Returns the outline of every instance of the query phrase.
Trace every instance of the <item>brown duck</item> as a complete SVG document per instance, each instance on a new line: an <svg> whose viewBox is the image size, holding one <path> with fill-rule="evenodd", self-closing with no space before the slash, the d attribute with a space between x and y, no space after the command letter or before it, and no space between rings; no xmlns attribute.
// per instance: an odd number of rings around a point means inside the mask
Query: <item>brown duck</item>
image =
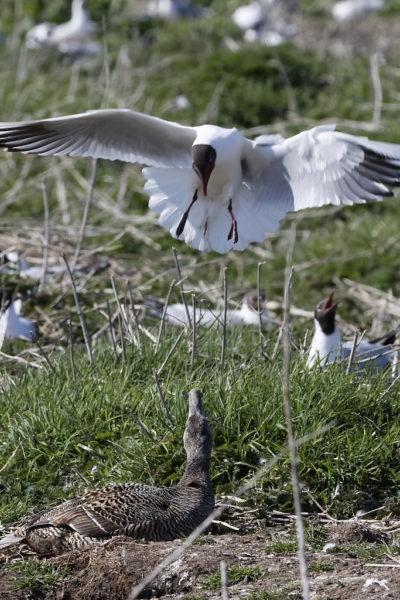
<svg viewBox="0 0 400 600"><path fill-rule="evenodd" d="M139 539L158 541L165 541L189 535L214 509L214 496L209 476L212 441L212 433L203 411L200 390L194 389L189 392L189 412L183 439L187 457L186 468L182 478L175 487L163 488L131 483L109 485L69 500L51 509L41 512L26 524L0 540L0 549L16 544L25 543L38 553L52 555L101 543L115 535L124 535Z"/></svg>

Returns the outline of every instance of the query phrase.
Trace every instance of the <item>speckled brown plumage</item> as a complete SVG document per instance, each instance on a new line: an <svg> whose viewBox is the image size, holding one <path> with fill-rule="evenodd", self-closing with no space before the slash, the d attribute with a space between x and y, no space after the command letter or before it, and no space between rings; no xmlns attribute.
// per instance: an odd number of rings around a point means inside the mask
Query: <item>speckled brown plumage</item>
<svg viewBox="0 0 400 600"><path fill-rule="evenodd" d="M59 554L70 550L98 544L116 535L125 535L138 539L165 541L186 536L210 514L214 507L214 496L209 476L212 440L212 433L203 412L200 392L192 389L189 395L189 413L184 434L184 445L187 455L186 469L182 478L175 487L163 488L131 483L109 485L69 500L53 508L38 514L29 522L0 541L0 549L15 544L24 542L37 552L43 554Z"/></svg>

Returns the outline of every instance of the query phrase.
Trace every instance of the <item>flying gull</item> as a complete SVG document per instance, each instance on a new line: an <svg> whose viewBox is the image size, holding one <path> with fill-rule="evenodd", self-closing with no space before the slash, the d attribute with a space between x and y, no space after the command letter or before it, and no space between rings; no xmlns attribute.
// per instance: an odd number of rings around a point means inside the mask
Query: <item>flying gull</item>
<svg viewBox="0 0 400 600"><path fill-rule="evenodd" d="M266 233L276 231L287 212L330 204L355 204L381 200L383 196L394 195L388 187L400 185L400 145L376 141L335 131L335 125L320 125L285 140L279 136L262 136L250 141L235 128L229 129L212 125L186 126L126 109L102 109L80 114L35 121L0 123L0 148L27 153L80 156L141 163L147 165L142 171L146 179L145 190L150 197L149 208L160 215L159 222L175 237L183 240L194 249L224 253L231 249L244 250L250 242L263 242Z"/></svg>

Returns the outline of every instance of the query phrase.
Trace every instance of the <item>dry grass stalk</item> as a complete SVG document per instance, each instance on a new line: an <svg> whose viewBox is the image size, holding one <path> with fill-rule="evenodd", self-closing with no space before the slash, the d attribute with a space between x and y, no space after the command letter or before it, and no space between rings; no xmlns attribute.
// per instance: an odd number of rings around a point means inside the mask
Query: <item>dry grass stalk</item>
<svg viewBox="0 0 400 600"><path fill-rule="evenodd" d="M347 376L350 372L353 361L355 352L357 345L358 338L358 334L357 330L354 334L352 345L346 370L346 374Z"/></svg>
<svg viewBox="0 0 400 600"><path fill-rule="evenodd" d="M50 239L50 216L49 209L47 188L45 178L42 181L42 189L44 209L45 226L45 230L43 244L43 257L42 270L39 284L38 289L38 293L41 293L43 289L46 276L47 267L48 263L49 243Z"/></svg>
<svg viewBox="0 0 400 600"><path fill-rule="evenodd" d="M196 301L195 296L196 295L192 294L192 298L193 320L193 328L192 333L193 337L192 342L191 365L191 367L193 367L195 358L196 350L197 327L196 318Z"/></svg>
<svg viewBox="0 0 400 600"><path fill-rule="evenodd" d="M259 262L257 266L257 308L259 320L259 343L261 355L263 352L263 343L264 339L262 325L262 314L260 302L261 302L261 266L266 262Z"/></svg>
<svg viewBox="0 0 400 600"><path fill-rule="evenodd" d="M124 363L126 363L126 352L125 337L123 325L123 320L121 316L121 312L119 312L118 315L118 320L120 335L122 354Z"/></svg>
<svg viewBox="0 0 400 600"><path fill-rule="evenodd" d="M222 330L222 340L221 361L221 370L225 369L224 368L225 357L226 347L226 335L227 313L227 267L224 267L223 274L223 281L224 303L223 317Z"/></svg>
<svg viewBox="0 0 400 600"><path fill-rule="evenodd" d="M301 500L300 485L297 470L297 456L296 441L294 432L290 400L290 388L289 384L290 368L290 352L291 342L290 319L290 290L293 271L292 261L296 235L295 225L291 230L285 275L284 311L283 330L283 351L284 355L283 365L282 382L284 406L288 436L288 443L290 454L292 491L293 495L296 519L296 528L298 547L298 555L303 596L303 600L309 600L310 596L309 580L307 567L304 528L301 509Z"/></svg>
<svg viewBox="0 0 400 600"><path fill-rule="evenodd" d="M160 342L164 324L165 320L166 313L172 292L176 282L176 280L172 280L163 309L157 340L155 348L155 353L157 353L160 345Z"/></svg>
<svg viewBox="0 0 400 600"><path fill-rule="evenodd" d="M136 331L138 340L139 352L142 357L144 353L144 349L143 342L140 329L136 310L134 305L132 289L130 281L128 281L128 291L132 313L133 314Z"/></svg>
<svg viewBox="0 0 400 600"><path fill-rule="evenodd" d="M162 392L156 369L152 367L152 370L156 385L163 410L164 413L166 417L169 421L173 429L175 426L173 420L166 404L164 396Z"/></svg>
<svg viewBox="0 0 400 600"><path fill-rule="evenodd" d="M95 181L97 165L97 159L92 159L92 163L91 172L89 183L90 186L89 191L85 205L84 212L81 225L77 243L73 259L71 269L73 273L75 270L76 266L81 249L85 232L88 216L89 211L93 198Z"/></svg>
<svg viewBox="0 0 400 600"><path fill-rule="evenodd" d="M65 253L62 253L62 257L66 265L67 271L69 275L71 282L74 298L76 306L78 312L86 346L89 358L91 364L94 364L94 359L91 347L90 338L88 334L84 317L80 304L75 285L74 279Z"/></svg>
<svg viewBox="0 0 400 600"><path fill-rule="evenodd" d="M223 560L220 561L221 583L221 588L222 596L223 600L229 600L228 586L229 582L228 579L226 562Z"/></svg>
<svg viewBox="0 0 400 600"><path fill-rule="evenodd" d="M186 312L188 321L188 325L190 329L192 326L191 319L183 287L183 282L178 258L177 251L175 247L173 247L173 254L176 268L178 276L178 280L181 293L182 301L185 307Z"/></svg>
<svg viewBox="0 0 400 600"><path fill-rule="evenodd" d="M162 371L166 365L176 348L181 339L184 334L184 329L179 335L176 340L168 354L166 358L160 367L157 371L158 376Z"/></svg>
<svg viewBox="0 0 400 600"><path fill-rule="evenodd" d="M56 370L54 366L49 359L39 341L39 339L36 339L35 341L38 348L39 352L43 357L50 368L55 374ZM33 334L33 332L30 333Z"/></svg>
<svg viewBox="0 0 400 600"><path fill-rule="evenodd" d="M117 348L113 323L109 301L107 299L106 305L107 309L108 325L110 330L110 334L113 346L114 352L116 352Z"/></svg>
<svg viewBox="0 0 400 600"><path fill-rule="evenodd" d="M73 341L73 336L71 320L69 318L68 323L69 330L70 354L71 365L74 383L77 380L75 364L74 356Z"/></svg>

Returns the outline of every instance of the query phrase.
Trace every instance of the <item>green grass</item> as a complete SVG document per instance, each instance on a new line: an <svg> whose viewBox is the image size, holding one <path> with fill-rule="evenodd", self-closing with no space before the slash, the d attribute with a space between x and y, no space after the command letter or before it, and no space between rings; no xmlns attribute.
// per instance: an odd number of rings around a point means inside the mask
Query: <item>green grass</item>
<svg viewBox="0 0 400 600"><path fill-rule="evenodd" d="M6 275L3 284L31 294L25 311L39 322L55 372L0 359L4 379L0 394L0 520L5 527L25 515L55 504L87 489L116 481L139 481L159 485L173 485L183 473L185 457L181 441L188 408L182 393L197 385L204 391L205 410L215 435L211 474L216 493L230 493L258 468L260 460L274 457L287 442L282 402L282 357L280 351L273 365L259 356L257 330L228 332L224 372L220 369L221 332L199 330L195 362L191 366L191 333L186 333L159 377L175 426L171 429L160 404L151 369L161 367L177 336L176 330L167 326L159 353L147 336L144 356L127 340L126 357L116 355L106 334L94 348L95 366L89 364L68 279L47 281L43 292L15 275ZM189 24L134 20L125 1L95 3L92 17L100 23L102 12L107 20L107 53L101 60L75 68L51 52L27 52L22 43L23 35L37 17L60 21L69 14L65 4L24 1L24 15L15 30L12 18L15 2L6 0L0 18L7 40L0 48L3 84L0 90L1 121L40 118L107 106L126 106L190 124L208 121L240 128L267 125L289 136L324 119L371 120L373 100L367 57L337 58L302 50L290 43L273 50L256 45L242 47L234 54L227 49L226 36L240 42L242 36L229 19L238 2L212 2L214 17ZM297 231L291 299L294 305L311 311L333 286L338 286L340 322L368 329L379 311L351 293L345 278L400 296L398 199L390 199L378 204L343 208L332 207L288 216L279 232L242 253L201 254L172 239L148 214L142 176L137 166L99 161L94 196L82 252L82 263L90 270L75 277L90 336L107 324L106 302L117 309L109 278L113 275L119 294L126 299L126 283L131 282L138 305L148 293L163 299L175 274L172 245L178 249L187 297L193 292L198 300L222 295L222 271L228 266L229 299L240 301L243 290L255 287L258 261L263 260L262 283L268 299L282 303L288 230L295 219ZM331 430L299 448L299 476L316 500L338 517L351 517L360 509L373 509L385 504L398 515L400 401L397 386L384 395L391 381L384 375L346 376L338 365L323 373L306 371L304 357L293 348L290 381L295 435L307 435L332 422ZM42 178L46 177L51 214L51 264L62 265L61 251L73 256L86 197L90 160L1 154L0 167L1 249L14 245L40 263L44 228ZM293 511L288 457L266 474L248 499L267 521L271 508ZM400 143L398 114L387 107L396 100L398 81L392 70L398 64L389 57L381 67L383 97L382 130L370 136ZM292 340L299 349L306 329L312 329L312 319L292 317ZM175 113L170 103L179 90L187 95L192 105L182 113ZM300 115L292 119L282 66L290 82ZM70 318L72 326L77 377L74 381L68 353ZM276 324L266 334L265 353L272 354L279 328ZM29 348L22 342L7 342L2 349L11 356ZM159 323L144 316L143 325L156 337ZM324 541L316 529L308 544L319 549ZM304 509L316 510L308 495L303 496ZM68 223L61 204L62 189L66 194ZM144 434L131 411L143 422L150 435ZM90 268L101 263L105 269L91 275ZM175 288L171 302L179 301L179 291ZM196 50L203 49L200 67ZM399 12L396 2L389 9Z"/></svg>
<svg viewBox="0 0 400 600"><path fill-rule="evenodd" d="M255 581L267 573L269 571L258 566L245 565L241 566L234 565L227 568L227 574L230 584L235 584L245 580L247 582ZM219 571L212 573L205 577L203 584L204 589L210 590L221 589L221 575Z"/></svg>
<svg viewBox="0 0 400 600"><path fill-rule="evenodd" d="M17 589L23 589L28 594L27 598L36 598L38 593L49 592L54 589L68 577L68 565L62 568L58 568L48 563L39 561L32 559L28 559L21 561L13 561L10 566L10 577L13 587Z"/></svg>

